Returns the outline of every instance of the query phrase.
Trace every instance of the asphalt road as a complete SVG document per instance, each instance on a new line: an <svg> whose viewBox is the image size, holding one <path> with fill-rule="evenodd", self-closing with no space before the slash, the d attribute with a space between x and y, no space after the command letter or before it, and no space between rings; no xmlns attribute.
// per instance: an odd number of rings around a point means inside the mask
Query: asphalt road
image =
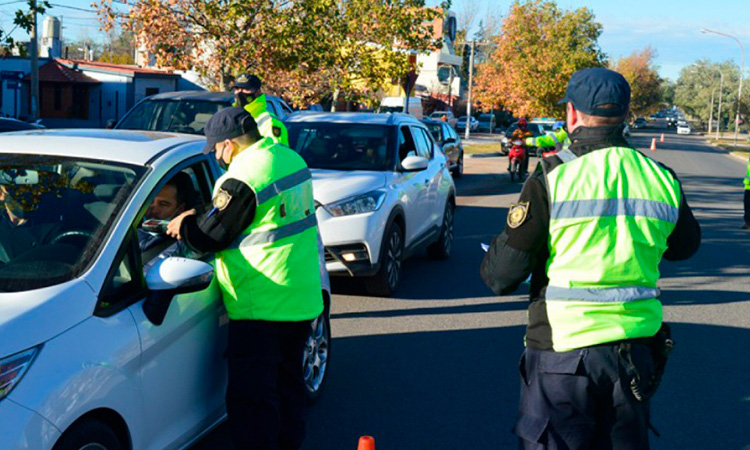
<svg viewBox="0 0 750 450"><path fill-rule="evenodd" d="M335 279L332 312L333 342L329 376L323 397L308 410L308 435L303 449L354 450L360 435L374 435L377 450L415 449L515 449L515 437L510 431L516 416L519 386L517 362L522 350L527 301L522 293L498 299L484 285L478 273L483 253L480 247L503 229L508 207L515 200L522 185L509 182L505 157L467 158L465 176L457 182L459 208L456 214L456 239L452 259L438 263L421 254L405 262L402 285L394 299L369 298L357 284L345 279ZM742 230L742 181L747 163L707 146L700 136L678 136L671 130L645 129L634 134L630 141L649 155L673 168L678 174L703 231L703 244L697 255L687 262L662 264L662 300L677 343L660 390L653 401L652 422L662 436L651 440L653 449L750 449L750 356L750 232ZM230 448L225 425L195 446L194 450ZM647 150L651 140L664 130L666 139L654 153Z"/></svg>

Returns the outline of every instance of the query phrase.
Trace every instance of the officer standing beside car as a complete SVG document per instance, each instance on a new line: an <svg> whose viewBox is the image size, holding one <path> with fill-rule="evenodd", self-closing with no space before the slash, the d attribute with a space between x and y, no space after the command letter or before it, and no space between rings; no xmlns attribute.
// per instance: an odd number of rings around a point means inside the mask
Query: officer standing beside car
<svg viewBox="0 0 750 450"><path fill-rule="evenodd" d="M228 165L227 171L215 184L212 209L199 216L192 210L177 217L169 224L168 234L181 240L196 251L217 253L215 271L230 321L227 352L228 380L226 399L229 428L235 447L239 449L299 449L305 435L303 411L306 398L302 369L303 352L311 321L323 312L316 222L310 172L303 159L290 149L261 136L251 115L240 107L221 109L205 124L206 153L213 151L220 164Z"/></svg>
<svg viewBox="0 0 750 450"><path fill-rule="evenodd" d="M667 325L663 325L658 285L660 259L682 260L694 255L700 244L700 228L691 211L675 173L630 147L621 132L630 106L630 87L620 73L597 67L576 72L569 82L565 99L571 147L543 160L524 186L519 201L509 209L505 231L494 239L480 270L485 283L498 295L512 294L531 273L526 349L519 364L522 382L519 415L514 429L524 449L648 449L649 401L659 384L668 353L673 346Z"/></svg>
<svg viewBox="0 0 750 450"><path fill-rule="evenodd" d="M235 97L235 106L242 107L252 115L262 136L271 138L275 142L288 146L288 133L286 128L282 121L278 119L275 115L268 111L268 107L266 97L262 92L262 84L260 79L256 75L240 74L235 80L232 90Z"/></svg>
<svg viewBox="0 0 750 450"><path fill-rule="evenodd" d="M744 224L741 229L750 229L750 159L749 157L746 175L743 181L745 190L744 191Z"/></svg>

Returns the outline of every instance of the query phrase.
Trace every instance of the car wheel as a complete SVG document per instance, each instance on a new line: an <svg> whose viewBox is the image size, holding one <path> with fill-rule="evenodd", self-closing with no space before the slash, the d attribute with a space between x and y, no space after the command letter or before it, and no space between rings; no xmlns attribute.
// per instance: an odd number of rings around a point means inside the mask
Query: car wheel
<svg viewBox="0 0 750 450"><path fill-rule="evenodd" d="M303 369L304 379L307 397L309 403L315 402L319 397L322 391L326 379L330 350L331 337L330 326L330 320L328 311L324 311L316 319L312 321L310 331L306 343L303 358Z"/></svg>
<svg viewBox="0 0 750 450"><path fill-rule="evenodd" d="M87 419L75 424L62 435L53 448L53 450L122 450L123 446L114 431L102 421L95 419Z"/></svg>
<svg viewBox="0 0 750 450"><path fill-rule="evenodd" d="M452 245L454 238L454 223L455 207L449 199L444 214L444 218L439 239L427 248L428 256L433 259L441 260L445 260L450 257L452 250Z"/></svg>
<svg viewBox="0 0 750 450"><path fill-rule="evenodd" d="M365 280L365 285L366 289L370 295L385 297L393 296L400 282L404 243L403 242L403 231L398 223L393 222L384 236L384 241L381 253L381 258L380 267L377 274Z"/></svg>
<svg viewBox="0 0 750 450"><path fill-rule="evenodd" d="M464 165L464 156L463 152L460 152L459 157L457 161L456 166L452 171L452 174L453 178L459 178L463 175Z"/></svg>

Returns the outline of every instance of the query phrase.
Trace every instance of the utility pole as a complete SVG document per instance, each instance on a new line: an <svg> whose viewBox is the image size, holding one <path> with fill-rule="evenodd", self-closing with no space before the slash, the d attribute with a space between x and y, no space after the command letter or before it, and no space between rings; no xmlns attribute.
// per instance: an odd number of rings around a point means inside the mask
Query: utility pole
<svg viewBox="0 0 750 450"><path fill-rule="evenodd" d="M721 116L723 87L723 82L724 80L723 73L720 69L719 71L721 78L720 86L719 91L719 101L717 118L716 137L717 142L720 137Z"/></svg>
<svg viewBox="0 0 750 450"><path fill-rule="evenodd" d="M472 86L473 78L474 58L474 54L476 42L475 40L471 40L471 45L469 67L468 93L467 110L467 118L465 130L465 139L469 140L470 134L471 115L472 97Z"/></svg>
<svg viewBox="0 0 750 450"><path fill-rule="evenodd" d="M30 95L31 104L30 106L31 112L31 121L35 121L38 119L39 111L39 76L38 57L37 34L37 4L36 0L31 0L31 11L33 15L32 27L30 31L31 74Z"/></svg>
<svg viewBox="0 0 750 450"><path fill-rule="evenodd" d="M707 130L708 135L710 135L712 131L713 113L714 99L715 89L716 91L715 87L712 91L712 93L710 105L710 114L708 126L708 132Z"/></svg>

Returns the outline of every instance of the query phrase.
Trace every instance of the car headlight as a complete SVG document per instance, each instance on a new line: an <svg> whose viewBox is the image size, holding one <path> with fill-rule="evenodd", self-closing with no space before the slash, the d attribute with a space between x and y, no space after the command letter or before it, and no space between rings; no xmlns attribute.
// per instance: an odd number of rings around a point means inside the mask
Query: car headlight
<svg viewBox="0 0 750 450"><path fill-rule="evenodd" d="M332 216L337 217L365 213L378 210L382 205L386 196L386 192L381 190L376 190L367 193L326 205L324 207Z"/></svg>
<svg viewBox="0 0 750 450"><path fill-rule="evenodd" d="M19 353L0 359L0 400L6 397L23 377L31 365L38 353L39 347L35 347Z"/></svg>

